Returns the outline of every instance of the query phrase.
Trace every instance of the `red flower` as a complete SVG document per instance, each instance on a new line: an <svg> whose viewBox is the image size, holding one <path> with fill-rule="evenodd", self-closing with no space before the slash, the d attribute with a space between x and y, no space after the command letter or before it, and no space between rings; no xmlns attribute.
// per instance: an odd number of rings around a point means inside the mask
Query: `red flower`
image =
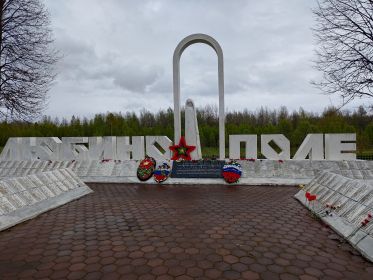
<svg viewBox="0 0 373 280"><path fill-rule="evenodd" d="M306 191L305 196L308 200L311 194L308 192L307 193Z"/></svg>
<svg viewBox="0 0 373 280"><path fill-rule="evenodd" d="M363 227L364 226L366 225L370 222L369 221L368 219L364 219L361 223Z"/></svg>
<svg viewBox="0 0 373 280"><path fill-rule="evenodd" d="M223 172L223 176L226 182L229 183L233 183L237 182L240 178L240 175L236 173L232 172Z"/></svg>
<svg viewBox="0 0 373 280"><path fill-rule="evenodd" d="M317 198L316 195L310 195L308 198L309 201L317 200L315 199Z"/></svg>
<svg viewBox="0 0 373 280"><path fill-rule="evenodd" d="M174 145L169 147L170 150L173 151L173 155L171 159L172 160L177 160L182 159L190 161L191 159L190 153L195 150L196 147L187 145L184 137L182 136L180 139L179 143L178 145Z"/></svg>
<svg viewBox="0 0 373 280"><path fill-rule="evenodd" d="M142 161L141 162L139 166L140 168L147 169L152 168L154 165L153 161L149 159L146 159Z"/></svg>

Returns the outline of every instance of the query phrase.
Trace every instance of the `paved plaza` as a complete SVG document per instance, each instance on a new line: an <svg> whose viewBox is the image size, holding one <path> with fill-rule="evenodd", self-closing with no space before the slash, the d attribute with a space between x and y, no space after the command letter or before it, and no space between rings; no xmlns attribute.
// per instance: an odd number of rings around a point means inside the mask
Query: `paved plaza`
<svg viewBox="0 0 373 280"><path fill-rule="evenodd" d="M292 197L299 190L295 187L203 186L170 186L125 184L89 184L95 192L75 201L0 233L0 279L279 279L301 279L305 280L320 279L373 279L373 264L367 261L347 244L340 241L333 231L310 216L308 211Z"/></svg>

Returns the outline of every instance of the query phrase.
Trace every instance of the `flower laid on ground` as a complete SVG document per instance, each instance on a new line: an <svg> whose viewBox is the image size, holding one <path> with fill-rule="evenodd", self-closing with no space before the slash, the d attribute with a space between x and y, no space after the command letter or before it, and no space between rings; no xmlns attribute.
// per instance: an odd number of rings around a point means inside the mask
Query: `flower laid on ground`
<svg viewBox="0 0 373 280"><path fill-rule="evenodd" d="M333 215L332 211L337 209L340 208L340 205L337 205L337 206L330 203L327 203L326 206L325 214L330 216L334 216Z"/></svg>
<svg viewBox="0 0 373 280"><path fill-rule="evenodd" d="M330 208L331 210L335 210L340 208L342 206L338 204L339 205L330 204L332 203L327 203L326 206L326 208Z"/></svg>
<svg viewBox="0 0 373 280"><path fill-rule="evenodd" d="M191 160L191 156L190 153L194 151L196 148L195 146L191 146L187 145L184 137L182 136L180 139L179 144L177 145L170 146L169 148L173 153L171 160L186 160L190 161Z"/></svg>
<svg viewBox="0 0 373 280"><path fill-rule="evenodd" d="M169 164L165 162L163 164L158 166L156 170L154 170L154 179L157 183L161 183L168 179L168 178L170 175L170 169L171 169Z"/></svg>
<svg viewBox="0 0 373 280"><path fill-rule="evenodd" d="M155 159L150 157L147 157L141 161L137 170L137 176L140 181L146 181L152 177L156 164Z"/></svg>
<svg viewBox="0 0 373 280"><path fill-rule="evenodd" d="M309 201L313 201L317 199L317 196L315 195L310 195L308 199Z"/></svg>
<svg viewBox="0 0 373 280"><path fill-rule="evenodd" d="M366 226L371 222L372 218L372 214L370 213L368 213L366 217L361 221L360 226L361 227L356 227L346 238L346 240L350 240L350 238L356 234L361 228Z"/></svg>
<svg viewBox="0 0 373 280"><path fill-rule="evenodd" d="M237 183L239 180L242 174L242 169L240 164L235 161L230 161L230 162L224 165L223 168L222 174L224 179L227 183Z"/></svg>
<svg viewBox="0 0 373 280"><path fill-rule="evenodd" d="M313 217L316 218L317 218L317 216L314 210L314 202L313 202L311 207L310 202L315 201L317 198L317 196L310 193L311 192L307 192L306 191L305 196L308 202L308 207L311 211Z"/></svg>
<svg viewBox="0 0 373 280"><path fill-rule="evenodd" d="M361 223L362 226L366 226L372 219L372 214L370 213L368 213L366 217L365 219L364 217L364 219Z"/></svg>
<svg viewBox="0 0 373 280"><path fill-rule="evenodd" d="M305 196L308 201L312 201L317 199L317 196L316 195L312 195L310 192L306 192L305 195Z"/></svg>

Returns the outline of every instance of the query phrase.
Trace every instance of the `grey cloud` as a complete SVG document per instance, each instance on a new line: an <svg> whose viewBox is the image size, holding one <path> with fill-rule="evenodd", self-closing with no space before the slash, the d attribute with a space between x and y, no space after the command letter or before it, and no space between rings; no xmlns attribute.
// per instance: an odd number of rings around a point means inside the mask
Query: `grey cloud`
<svg viewBox="0 0 373 280"><path fill-rule="evenodd" d="M302 0L269 0L265 1L229 0L145 0L141 1L123 0L66 0L62 1L44 0L50 10L57 47L64 53L64 58L59 65L59 75L56 83L51 90L50 104L47 113L60 116L73 114L88 115L100 112L129 110L138 111L143 107L155 111L172 106L172 57L174 49L181 39L192 33L206 33L218 40L224 51L226 104L228 108L235 109L249 108L253 109L264 104L275 107L286 101L286 105L291 108L302 106L306 109L320 111L331 102L337 102L336 98L322 95L308 82L318 75L311 62L314 58L314 43L311 28L314 22L311 10L316 1ZM192 97L198 106L217 102L217 59L213 50L207 46L199 44L187 48L181 59L181 78L182 100Z"/></svg>
<svg viewBox="0 0 373 280"><path fill-rule="evenodd" d="M141 66L137 64L131 64L129 65L125 65L122 67L111 73L115 84L124 89L134 92L143 93L147 92L148 88L157 81L162 74L163 73L162 68L155 66Z"/></svg>
<svg viewBox="0 0 373 280"><path fill-rule="evenodd" d="M100 58L93 46L74 38L70 37L63 33L57 42L57 46L64 55L58 65L58 69L61 75L61 80L72 80L81 83L85 81L98 85L99 83L103 87L110 87L109 83L128 91L140 93L145 93L148 87L155 83L163 73L162 67L154 65L150 65L139 61L123 62L123 58L120 54L112 52L104 53Z"/></svg>

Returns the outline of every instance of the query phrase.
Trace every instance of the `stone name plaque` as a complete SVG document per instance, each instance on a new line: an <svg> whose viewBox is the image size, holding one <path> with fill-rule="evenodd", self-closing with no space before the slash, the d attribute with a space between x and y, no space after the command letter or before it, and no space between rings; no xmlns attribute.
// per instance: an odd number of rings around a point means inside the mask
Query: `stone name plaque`
<svg viewBox="0 0 373 280"><path fill-rule="evenodd" d="M186 161L178 162L174 161L172 169L171 177L176 178L222 178L222 169L225 163L224 161L215 160L211 161Z"/></svg>

